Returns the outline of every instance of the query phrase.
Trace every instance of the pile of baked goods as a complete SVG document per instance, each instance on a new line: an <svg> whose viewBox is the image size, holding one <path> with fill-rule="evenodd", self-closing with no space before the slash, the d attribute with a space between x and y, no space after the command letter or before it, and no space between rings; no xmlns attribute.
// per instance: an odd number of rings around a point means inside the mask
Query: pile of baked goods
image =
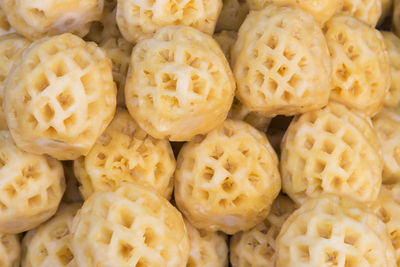
<svg viewBox="0 0 400 267"><path fill-rule="evenodd" d="M331 267L400 266L400 0L23 0L0 0L0 267L232 267L290 266Z"/></svg>

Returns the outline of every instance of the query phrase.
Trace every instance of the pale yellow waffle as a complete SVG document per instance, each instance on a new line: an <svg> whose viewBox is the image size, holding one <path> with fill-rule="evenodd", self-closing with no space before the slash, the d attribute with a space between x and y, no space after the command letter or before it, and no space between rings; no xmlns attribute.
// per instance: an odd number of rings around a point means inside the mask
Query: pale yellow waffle
<svg viewBox="0 0 400 267"><path fill-rule="evenodd" d="M124 96L125 80L127 75L131 53L133 45L122 38L110 38L99 45L104 51L106 53L107 57L111 59L113 67L112 68L114 80L117 86L118 91L117 96L117 105L123 107L125 106L125 94Z"/></svg>
<svg viewBox="0 0 400 267"><path fill-rule="evenodd" d="M381 31L385 45L388 52L390 64L391 78L391 84L389 90L386 95L384 102L384 105L390 107L396 107L400 106L400 39L395 35L391 32Z"/></svg>
<svg viewBox="0 0 400 267"><path fill-rule="evenodd" d="M76 213L82 204L81 203L67 204L62 204L60 208L53 218L35 229L29 231L24 237L22 244L22 263L21 267L76 267L77 264L71 251L69 243L72 224L72 221Z"/></svg>
<svg viewBox="0 0 400 267"><path fill-rule="evenodd" d="M342 103L350 107L361 111L370 116L372 116L378 112L382 105L391 83L390 66L389 59L381 33L352 17L348 16L336 16L326 23L325 33L332 60L332 87L331 100Z"/></svg>
<svg viewBox="0 0 400 267"><path fill-rule="evenodd" d="M341 8L343 0L301 0L303 1L295 0L247 0L248 5L250 9L255 10L260 10L272 4L282 6L296 6L311 14L314 18L316 22L322 25L332 17L335 13L335 12Z"/></svg>
<svg viewBox="0 0 400 267"><path fill-rule="evenodd" d="M380 193L378 199L372 204L372 208L378 217L386 224L389 235L393 246L395 250L395 254L397 266L400 266L400 184L395 184L393 185L382 185Z"/></svg>
<svg viewBox="0 0 400 267"><path fill-rule="evenodd" d="M337 196L327 196L323 198L310 199L306 202L288 218L284 224L276 241L277 252L276 267L288 267L317 266L321 267L342 266L362 267L367 266L395 266L395 254L385 224L366 206L349 198L341 198Z"/></svg>
<svg viewBox="0 0 400 267"><path fill-rule="evenodd" d="M267 116L272 117L279 114L286 115L292 115L320 108L327 104L330 90L331 62L326 42L320 27L314 22L313 17L298 8L278 7L269 4L264 10L250 12L240 29L238 39L231 51L231 62L238 87L237 96L249 110L260 112Z"/></svg>
<svg viewBox="0 0 400 267"><path fill-rule="evenodd" d="M382 178L384 183L400 182L400 109L395 109L383 108L372 120L374 128L376 132L382 147L383 164L383 169Z"/></svg>
<svg viewBox="0 0 400 267"><path fill-rule="evenodd" d="M8 21L5 13L2 7L0 7L0 35L4 35L10 33L15 32L14 28L13 30L12 28Z"/></svg>
<svg viewBox="0 0 400 267"><path fill-rule="evenodd" d="M220 232L208 232L203 230L199 230L194 227L186 220L184 220L190 242L190 249L189 258L186 267L228 267L228 255L227 236Z"/></svg>
<svg viewBox="0 0 400 267"><path fill-rule="evenodd" d="M168 199L170 198L173 187L172 176L174 172L176 164L174 156L170 144L167 140L161 140L153 138L140 128L125 109L118 109L116 115L111 123L100 137L90 151L87 156L80 158L74 162L75 174L82 185L80 189L83 197L86 199L93 193L97 191L109 191L119 186L121 182L130 182L145 183L152 187L161 195Z"/></svg>
<svg viewBox="0 0 400 267"><path fill-rule="evenodd" d="M87 43L73 34L68 33L53 37L41 39L31 44L16 61L7 80L4 101L4 107L8 126L18 146L25 151L41 154L45 153L61 160L68 160L76 158L87 153L91 147L112 119L116 104L116 88L113 81L111 61L105 56L104 52L93 43Z"/></svg>
<svg viewBox="0 0 400 267"><path fill-rule="evenodd" d="M192 225L199 229L210 231L220 230L228 234L233 234L239 231L247 230L259 223L267 216L273 201L280 191L280 175L277 167L278 159L265 135L246 123L241 121L226 120L224 123L203 137L199 137L185 144L179 153L175 175L175 200L179 208Z"/></svg>
<svg viewBox="0 0 400 267"><path fill-rule="evenodd" d="M222 32L214 34L213 38L217 41L225 55L229 63L230 63L230 55L232 46L233 46L237 39L237 32L233 31L222 31Z"/></svg>
<svg viewBox="0 0 400 267"><path fill-rule="evenodd" d="M66 182L66 186L65 193L64 193L62 201L67 203L82 202L83 199L82 199L79 188L80 185L74 173L73 165L73 161L63 161L64 174Z"/></svg>
<svg viewBox="0 0 400 267"><path fill-rule="evenodd" d="M0 234L0 266L5 267L20 267L20 256L21 252L19 236L18 235L6 234Z"/></svg>
<svg viewBox="0 0 400 267"><path fill-rule="evenodd" d="M101 18L103 7L103 0L49 0L45 1L37 0L2 0L2 7L10 24L15 30L29 39L35 40L46 36L50 36L70 32L82 36L86 35L89 30L91 22Z"/></svg>
<svg viewBox="0 0 400 267"><path fill-rule="evenodd" d="M266 132L271 121L271 118L269 117L264 116L264 115L257 112L253 112L248 110L240 101L235 98L230 111L228 115L228 118L235 120L242 120L248 123L259 130L263 132Z"/></svg>
<svg viewBox="0 0 400 267"><path fill-rule="evenodd" d="M153 38L145 40L137 44L133 49L125 89L125 95L126 105L130 113L140 126L144 130L154 137L159 139L167 138L171 141L186 141L198 134L205 134L223 122L229 111L233 98L235 87L235 82L227 61L217 42L211 37L193 28L185 26L168 26L157 31Z"/></svg>
<svg viewBox="0 0 400 267"><path fill-rule="evenodd" d="M340 104L330 104L322 110L309 112L295 118L291 123L285 135L281 145L281 170L283 190L297 203L302 203L307 197L316 197L324 193L331 193L349 196L363 202L374 201L378 195L382 178L382 172L383 164L379 141L370 120L348 109Z"/></svg>
<svg viewBox="0 0 400 267"><path fill-rule="evenodd" d="M338 11L341 13L352 16L361 21L362 21L370 26L375 27L382 13L382 0L342 0L343 4L341 10Z"/></svg>
<svg viewBox="0 0 400 267"><path fill-rule="evenodd" d="M19 55L30 43L28 40L18 34L12 33L13 34L8 34L0 36L0 60L1 64L0 65L0 130L7 130L7 125L5 115L3 109L3 98L5 86L5 81L11 69L14 62Z"/></svg>
<svg viewBox="0 0 400 267"><path fill-rule="evenodd" d="M94 41L98 43L106 42L109 39L117 38L117 39L121 37L121 34L119 30L117 25L116 20L117 0L104 0L104 4L103 13L100 20L92 23L89 33L85 37L85 39Z"/></svg>
<svg viewBox="0 0 400 267"><path fill-rule="evenodd" d="M282 225L286 219L295 209L294 203L286 195L279 195L273 204L270 212L268 216L264 221L248 231L238 233L231 237L230 244L230 261L233 267L273 267L275 263L276 251L276 247L275 240L278 235Z"/></svg>
<svg viewBox="0 0 400 267"><path fill-rule="evenodd" d="M177 267L186 266L189 254L189 242L182 215L168 201L152 191L138 185L126 184L114 192L98 192L94 194L87 200L73 221L72 247L72 251L76 259L78 266L136 267L142 266Z"/></svg>
<svg viewBox="0 0 400 267"><path fill-rule="evenodd" d="M34 228L51 217L56 211L65 189L65 184L62 166L60 162L47 156L31 154L23 151L16 147L8 131L0 131L0 233L19 233Z"/></svg>
<svg viewBox="0 0 400 267"><path fill-rule="evenodd" d="M223 4L222 9L217 21L216 28L217 32L226 30L231 31L237 31L243 22L247 15L249 11L246 0L223 0Z"/></svg>
<svg viewBox="0 0 400 267"><path fill-rule="evenodd" d="M153 0L144 2L140 0L118 0L116 18L118 26L124 38L133 43L153 36L158 29L170 25L183 25L190 26L212 36L220 12L222 7L222 0L196 0L186 1L164 0Z"/></svg>

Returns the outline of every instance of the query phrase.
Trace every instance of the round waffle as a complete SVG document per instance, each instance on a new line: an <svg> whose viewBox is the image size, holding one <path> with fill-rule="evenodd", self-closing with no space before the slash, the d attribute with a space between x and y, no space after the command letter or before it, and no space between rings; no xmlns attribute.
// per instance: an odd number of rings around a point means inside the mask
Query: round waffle
<svg viewBox="0 0 400 267"><path fill-rule="evenodd" d="M325 193L331 193L350 196L360 201L374 201L378 195L382 178L382 169L383 165L380 144L370 120L348 109L340 104L329 104L328 106L318 111L309 112L295 118L291 123L285 135L281 145L281 170L283 190L297 203L302 203L307 197L315 197Z"/></svg>
<svg viewBox="0 0 400 267"><path fill-rule="evenodd" d="M133 118L137 121L141 128L155 138L167 138L171 141L187 141L197 134L205 134L223 122L227 115L232 102L235 88L235 82L227 61L216 41L210 36L190 27L184 26L168 26L157 31L153 38L145 40L137 44L133 50L125 88L125 95L126 105Z"/></svg>
<svg viewBox="0 0 400 267"><path fill-rule="evenodd" d="M250 110L260 112L267 116L272 117L279 114L284 115L292 115L320 108L327 104L330 90L331 63L326 41L320 28L310 15L298 8L278 7L269 4L264 10L250 12L240 29L238 39L231 51L231 59L238 88L236 97Z"/></svg>
<svg viewBox="0 0 400 267"><path fill-rule="evenodd" d="M276 267L283 266L287 267L296 266L319 266L323 267L334 266L395 266L395 254L385 224L368 208L364 205L348 198L341 198L337 196L327 196L323 198L310 199L306 202L288 218L283 225L276 242L277 250Z"/></svg>
<svg viewBox="0 0 400 267"><path fill-rule="evenodd" d="M378 112L382 105L391 83L390 66L388 54L386 51L382 35L376 30L350 16L337 16L328 21L325 27L325 34L332 60L332 87L331 100L344 104L351 108L359 110L370 116L372 116Z"/></svg>
<svg viewBox="0 0 400 267"><path fill-rule="evenodd" d="M81 203L73 203L75 204L61 205L59 210L52 219L41 225L37 228L28 232L24 237L22 244L23 251L22 260L22 267L73 267L77 266L76 262L70 248L69 242L72 224L72 221L76 213L81 206Z"/></svg>
<svg viewBox="0 0 400 267"><path fill-rule="evenodd" d="M246 123L241 121L226 120L224 123L203 137L199 137L185 144L179 153L175 175L175 200L179 208L192 225L199 229L214 231L220 230L228 234L233 234L239 231L246 230L261 222L268 214L270 207L280 190L280 175L277 167L278 161L277 157L265 135Z"/></svg>
<svg viewBox="0 0 400 267"><path fill-rule="evenodd" d="M145 183L152 187L161 195L169 199L171 195L173 187L172 176L174 172L176 164L175 159L170 144L167 140L159 140L150 136L137 125L126 110L122 109L118 109L116 115L111 123L100 137L87 155L76 160L74 164L75 174L82 185L80 189L83 196L86 200L93 193L97 191L109 191L116 188L123 182L130 182Z"/></svg>
<svg viewBox="0 0 400 267"><path fill-rule="evenodd" d="M84 202L83 206L74 219L72 229L72 250L77 262L78 266L106 266L110 267L153 266L178 267L185 266L189 255L189 241L182 216L168 201L150 190L139 185L125 184L114 192L97 192Z"/></svg>
<svg viewBox="0 0 400 267"><path fill-rule="evenodd" d="M68 160L76 158L87 153L91 147L112 119L115 111L116 101L116 90L112 75L111 62L105 55L102 50L93 43L87 43L73 34L68 33L48 38L44 38L32 43L16 61L7 80L4 108L9 129L15 141L20 148L28 152L41 154L46 153L60 160Z"/></svg>
<svg viewBox="0 0 400 267"><path fill-rule="evenodd" d="M103 0L50 0L46 1L36 0L2 0L2 7L10 24L15 30L29 39L34 40L39 39L46 36L50 36L70 32L82 36L86 35L89 30L91 22L101 18L103 7Z"/></svg>
<svg viewBox="0 0 400 267"><path fill-rule="evenodd" d="M186 1L164 0L156 0L144 2L140 0L118 0L116 19L120 30L125 39L133 43L151 37L159 29L168 25L183 25L190 26L210 35L213 34L218 17L222 7L222 0L196 0Z"/></svg>
<svg viewBox="0 0 400 267"><path fill-rule="evenodd" d="M36 155L25 152L16 147L8 131L0 131L0 233L19 233L34 228L51 217L56 211L65 189L65 182L61 163L54 159L43 155Z"/></svg>

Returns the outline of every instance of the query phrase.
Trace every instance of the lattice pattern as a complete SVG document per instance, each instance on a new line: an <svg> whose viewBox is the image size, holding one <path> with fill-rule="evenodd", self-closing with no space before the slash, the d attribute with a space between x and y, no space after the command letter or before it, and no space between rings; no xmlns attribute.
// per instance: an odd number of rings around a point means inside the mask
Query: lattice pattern
<svg viewBox="0 0 400 267"><path fill-rule="evenodd" d="M176 164L175 159L170 144L167 140L161 140L155 139L142 130L124 109L119 109L111 123L92 148L86 157L76 160L74 166L76 175L81 184L81 191L84 198L88 198L91 194L97 191L110 191L118 186L123 182L130 182L134 181L141 184L145 183L155 189L159 194L168 199L170 198L173 187L172 176L174 172Z"/></svg>
<svg viewBox="0 0 400 267"><path fill-rule="evenodd" d="M71 236L72 221L76 213L81 206L81 203L73 203L75 204L61 205L59 210L53 218L35 229L28 232L24 237L22 244L23 251L22 260L22 267L33 267L37 266L46 267L76 267L77 264L71 251L69 243Z"/></svg>
<svg viewBox="0 0 400 267"><path fill-rule="evenodd" d="M332 60L332 88L331 99L344 104L351 108L358 109L371 117L378 112L383 103L386 94L389 88L391 83L389 58L384 45L383 38L379 31L372 28L352 17L348 16L336 16L327 23L325 29L325 33Z"/></svg>
<svg viewBox="0 0 400 267"><path fill-rule="evenodd" d="M0 130L7 130L7 125L5 115L3 109L3 99L5 87L5 81L8 76L12 66L14 62L19 55L30 43L27 39L16 34L7 34L0 37L0 63L1 61L0 68Z"/></svg>
<svg viewBox="0 0 400 267"><path fill-rule="evenodd" d="M90 40L99 43L105 42L109 39L114 39L114 38L118 39L122 37L117 25L116 20L117 0L104 0L104 4L103 13L101 17L100 21L94 21L91 25L90 31L85 37L86 40Z"/></svg>
<svg viewBox="0 0 400 267"><path fill-rule="evenodd" d="M183 25L190 26L208 34L212 35L220 12L222 7L222 0L188 0L184 1L180 0L147 0L143 1L139 0L118 0L116 19L118 26L124 38L133 43L152 37L158 29L170 25Z"/></svg>
<svg viewBox="0 0 400 267"><path fill-rule="evenodd" d="M389 90L386 95L384 102L384 105L390 107L396 107L400 105L400 39L395 35L391 32L385 32L381 31L385 45L388 52L390 64L391 78L391 84Z"/></svg>
<svg viewBox="0 0 400 267"><path fill-rule="evenodd" d="M382 13L382 0L342 0L343 4L341 10L338 11L341 13L352 16L359 20L364 22L370 26L375 27Z"/></svg>
<svg viewBox="0 0 400 267"><path fill-rule="evenodd" d="M276 266L319 266L323 267L327 266L395 266L395 256L385 224L365 205L347 198L341 198L337 196L328 196L324 198L311 199L306 202L288 218L284 224L276 241L277 247L277 261Z"/></svg>
<svg viewBox="0 0 400 267"><path fill-rule="evenodd" d="M14 32L15 32L14 28L13 30L7 19L6 14L5 14L3 9L0 6L0 35L3 35Z"/></svg>
<svg viewBox="0 0 400 267"><path fill-rule="evenodd" d="M386 224L388 233L389 233L392 244L395 251L396 262L397 266L400 266L400 197L400 184L396 184L392 185L382 185L380 193L378 199L371 205L376 215Z"/></svg>
<svg viewBox="0 0 400 267"><path fill-rule="evenodd" d="M113 66L112 70L114 79L118 89L117 98L117 102L118 106L125 107L125 96L124 92L125 84L125 80L127 75L132 48L134 46L122 38L114 39L116 38L111 38L102 43L100 46L104 51L106 53L107 57L111 59Z"/></svg>
<svg viewBox="0 0 400 267"><path fill-rule="evenodd" d="M8 131L0 131L0 179L2 182L0 186L0 233L19 233L33 228L45 221L55 213L65 189L65 184L62 166L60 162L47 156L36 155L25 152L16 147Z"/></svg>
<svg viewBox="0 0 400 267"><path fill-rule="evenodd" d="M2 7L11 26L19 33L23 35L27 38L33 40L39 39L46 36L50 36L70 32L82 36L86 35L89 31L90 23L101 18L103 7L103 0L55 0L48 1L32 0L28 1L8 0L2 0Z"/></svg>
<svg viewBox="0 0 400 267"><path fill-rule="evenodd" d="M68 203L80 202L83 200L80 193L79 187L79 183L74 173L73 166L73 161L63 161L62 164L63 164L64 174L66 181L66 188L62 201Z"/></svg>
<svg viewBox="0 0 400 267"><path fill-rule="evenodd" d="M373 125L382 146L383 166L383 170L382 177L384 183L391 183L400 182L400 110L384 108L373 118Z"/></svg>
<svg viewBox="0 0 400 267"><path fill-rule="evenodd" d="M73 221L72 249L79 266L99 266L103 265L111 267L152 266L159 266L172 267L185 266L189 255L189 242L188 237L181 214L165 199L143 187L127 183L114 192L95 193L85 202L82 208Z"/></svg>
<svg viewBox="0 0 400 267"><path fill-rule="evenodd" d="M275 240L279 233L282 225L286 219L295 209L294 203L287 197L283 195L279 195L272 205L271 211L265 221L259 224L250 230L236 234L231 238L230 245L230 260L233 267L246 266L252 267L275 266L276 248Z"/></svg>
<svg viewBox="0 0 400 267"><path fill-rule="evenodd" d="M26 151L36 153L46 153L60 160L74 159L88 152L91 147L112 119L116 104L116 89L113 81L111 61L106 57L102 50L93 43L86 43L78 37L68 33L49 38L45 38L37 41L24 51L24 57L18 58L8 80L5 96L5 108L8 126L18 146Z"/></svg>
<svg viewBox="0 0 400 267"><path fill-rule="evenodd" d="M372 127L371 121L349 110L345 106L338 104L330 104L322 110L306 113L294 119L290 125L282 142L281 166L282 184L284 190L294 200L298 203L302 203L307 197L315 197L323 193L332 193L350 196L360 201L373 201L377 197L382 179L382 171L383 165L379 141Z"/></svg>
<svg viewBox="0 0 400 267"><path fill-rule="evenodd" d="M240 101L235 98L229 114L228 113L228 118L236 120L242 120L248 123L259 130L263 132L266 132L268 128L271 121L271 118L265 116L257 112L253 112L248 110Z"/></svg>
<svg viewBox="0 0 400 267"><path fill-rule="evenodd" d="M18 235L4 234L0 234L0 266L9 267L20 267L20 257L21 251L19 237Z"/></svg>
<svg viewBox="0 0 400 267"><path fill-rule="evenodd" d="M226 31L237 31L245 19L249 11L246 0L223 0L223 4L222 9L217 21L216 28L217 32L228 30Z"/></svg>
<svg viewBox="0 0 400 267"><path fill-rule="evenodd" d="M237 39L237 33L233 31L223 31L219 33L218 33L213 36L216 41L217 41L225 55L229 63L230 61L231 63L230 57L231 49Z"/></svg>
<svg viewBox="0 0 400 267"><path fill-rule="evenodd" d="M313 16L315 21L322 25L331 18L340 7L341 7L343 0L309 0L305 1L291 0L247 0L247 3L250 9L255 10L260 10L272 4L280 6L289 6L298 7L309 13Z"/></svg>
<svg viewBox="0 0 400 267"><path fill-rule="evenodd" d="M234 67L234 73L238 87L237 96L249 110L261 112L272 117L278 114L287 115L292 115L320 108L328 103L330 83L331 64L328 50L325 39L320 28L310 15L297 8L278 7L271 5L260 11L255 11L249 14L240 29L238 39L231 51L231 62Z"/></svg>
<svg viewBox="0 0 400 267"><path fill-rule="evenodd" d="M280 176L277 166L278 160L265 135L246 123L241 121L226 120L223 124L213 130L205 137L198 138L185 144L179 153L177 167L175 174L175 200L178 206L190 223L197 228L212 231L220 230L230 234L249 229L262 221L267 215L273 202L280 190Z"/></svg>
<svg viewBox="0 0 400 267"><path fill-rule="evenodd" d="M155 138L167 138L172 141L186 141L198 134L204 134L223 122L227 115L232 102L235 88L235 82L227 61L217 42L209 36L195 29L185 26L168 26L158 31L152 39L145 40L137 44L133 50L125 88L126 104L130 113L142 128Z"/></svg>
<svg viewBox="0 0 400 267"><path fill-rule="evenodd" d="M227 236L220 232L208 232L203 230L199 230L195 228L186 220L184 220L185 224L188 234L190 242L190 250L189 257L186 267L201 267L228 266L228 255Z"/></svg>

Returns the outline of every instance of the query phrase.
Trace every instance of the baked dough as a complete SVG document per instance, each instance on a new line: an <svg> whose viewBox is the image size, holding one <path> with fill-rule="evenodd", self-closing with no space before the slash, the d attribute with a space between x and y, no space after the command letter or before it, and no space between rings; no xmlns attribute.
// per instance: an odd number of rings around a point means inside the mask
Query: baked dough
<svg viewBox="0 0 400 267"><path fill-rule="evenodd" d="M186 265L189 254L189 240L182 216L166 199L144 187L132 184L124 184L114 192L97 192L87 199L73 221L71 247L78 266L100 266L115 267L150 266L180 267Z"/></svg>
<svg viewBox="0 0 400 267"><path fill-rule="evenodd" d="M280 7L270 5L259 11L250 12L240 29L238 39L231 51L231 62L238 87L236 97L250 110L262 113L266 116L271 117L281 114L287 116L321 108L327 104L330 91L331 63L328 48L323 33L311 16L298 8Z"/></svg>
<svg viewBox="0 0 400 267"><path fill-rule="evenodd" d="M56 211L63 195L65 188L65 184L62 164L58 161L50 157L43 155L37 155L25 152L16 147L10 134L8 131L0 131L0 233L20 233L34 228L51 217Z"/></svg>
<svg viewBox="0 0 400 267"><path fill-rule="evenodd" d="M91 21L100 20L103 8L103 0L49 0L45 1L37 0L2 0L2 7L12 28L29 39L34 40L49 36L70 32L82 36L86 35L89 31Z"/></svg>
<svg viewBox="0 0 400 267"><path fill-rule="evenodd" d="M53 218L45 223L41 224L38 228L28 231L24 237L22 244L23 251L21 267L76 267L77 265L73 255L71 251L69 243L72 224L72 221L76 213L81 206L81 203L67 204L62 204L60 208Z"/></svg>
<svg viewBox="0 0 400 267"><path fill-rule="evenodd" d="M204 137L199 137L185 144L178 155L177 166L175 173L175 200L177 205L191 224L197 228L212 231L220 230L228 234L233 234L240 231L247 230L264 220L268 213L272 203L279 193L281 180L278 168L278 159L265 135L246 123L241 121L227 120Z"/></svg>
<svg viewBox="0 0 400 267"><path fill-rule="evenodd" d="M32 43L16 61L7 80L4 108L9 129L16 143L21 149L33 153L50 155L60 160L71 160L88 153L91 147L107 126L114 115L116 103L116 88L113 81L111 61L105 56L104 52L93 43L87 43L73 34L69 33L41 39Z"/></svg>
<svg viewBox="0 0 400 267"><path fill-rule="evenodd" d="M391 78L391 84L389 90L385 96L384 105L390 107L394 108L400 106L400 39L396 35L391 32L381 31L386 48L388 52L390 64Z"/></svg>
<svg viewBox="0 0 400 267"><path fill-rule="evenodd" d="M325 25L325 34L332 60L332 87L331 100L344 104L351 108L359 110L371 117L378 112L382 105L391 83L390 65L389 59L381 33L365 24L350 16L335 16Z"/></svg>
<svg viewBox="0 0 400 267"><path fill-rule="evenodd" d="M20 238L18 235L8 234L0 234L0 266L5 267L20 267L20 259L21 253Z"/></svg>
<svg viewBox="0 0 400 267"><path fill-rule="evenodd" d="M343 2L342 9L338 12L354 17L359 20L367 24L371 27L375 27L382 13L382 0L342 0Z"/></svg>
<svg viewBox="0 0 400 267"><path fill-rule="evenodd" d="M74 169L76 176L81 184L80 190L84 199L86 199L93 193L97 191L109 191L114 189L119 186L122 182L129 182L146 183L165 198L169 199L173 189L173 183L172 178L176 164L175 159L170 144L167 140L161 140L153 138L140 128L125 109L118 109L116 115L111 123L100 137L87 155L81 157L74 162Z"/></svg>
<svg viewBox="0 0 400 267"><path fill-rule="evenodd" d="M220 12L222 7L222 0L196 0L186 1L164 0L140 1L142 0L118 0L116 19L120 30L124 38L130 42L135 43L141 40L152 37L156 31L163 27L170 25L184 25L193 27L207 34L212 35Z"/></svg>
<svg viewBox="0 0 400 267"><path fill-rule="evenodd" d="M309 197L316 197L325 193L330 193L352 197L363 202L374 201L378 195L382 179L382 173L383 163L380 143L369 119L352 111L340 104L331 104L321 110L306 113L293 119L285 135L281 145L281 170L283 190L297 203L301 203Z"/></svg>
<svg viewBox="0 0 400 267"><path fill-rule="evenodd" d="M396 266L394 251L385 224L366 206L349 198L343 198L336 196L327 196L323 198L309 199L285 221L276 241L277 253L276 267L307 266L318 266L322 267L335 266Z"/></svg>
<svg viewBox="0 0 400 267"><path fill-rule="evenodd" d="M137 44L133 49L125 89L125 95L126 105L131 115L143 129L155 138L162 139L166 138L172 141L187 141L198 134L205 134L223 122L228 114L233 98L235 87L235 82L227 61L216 41L210 36L188 26L168 26L157 31L153 38L145 40Z"/></svg>

